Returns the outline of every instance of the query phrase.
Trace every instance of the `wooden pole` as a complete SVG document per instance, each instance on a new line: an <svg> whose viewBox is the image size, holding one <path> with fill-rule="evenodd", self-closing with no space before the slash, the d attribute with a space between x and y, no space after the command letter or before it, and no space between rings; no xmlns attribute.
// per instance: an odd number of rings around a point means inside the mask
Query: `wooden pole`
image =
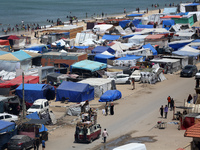
<svg viewBox="0 0 200 150"><path fill-rule="evenodd" d="M25 106L24 93L24 72L22 72L22 87L23 101L23 102L22 106L23 104L22 108L23 114L23 119L25 119Z"/></svg>

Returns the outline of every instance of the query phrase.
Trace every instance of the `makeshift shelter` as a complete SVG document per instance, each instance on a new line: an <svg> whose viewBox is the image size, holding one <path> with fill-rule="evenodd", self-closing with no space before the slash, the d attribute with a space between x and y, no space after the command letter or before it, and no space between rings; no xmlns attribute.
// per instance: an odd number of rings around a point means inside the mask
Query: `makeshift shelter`
<svg viewBox="0 0 200 150"><path fill-rule="evenodd" d="M143 45L144 43L144 39L149 35L136 35L128 39L128 43L132 43L136 45Z"/></svg>
<svg viewBox="0 0 200 150"><path fill-rule="evenodd" d="M199 3L193 3L191 4L185 5L186 12L194 12L198 11L198 10L197 6L200 5Z"/></svg>
<svg viewBox="0 0 200 150"><path fill-rule="evenodd" d="M97 54L96 56L95 54L94 61L103 62L101 63L106 63L107 65L107 59L112 60L116 59L115 58L115 56L107 55L101 54Z"/></svg>
<svg viewBox="0 0 200 150"><path fill-rule="evenodd" d="M164 8L163 13L164 14L171 15L175 15L177 12L177 7L172 7L168 8Z"/></svg>
<svg viewBox="0 0 200 150"><path fill-rule="evenodd" d="M98 78L89 78L85 79L79 82L79 83L83 83L91 85L93 88L94 86L94 97L99 97L108 90L111 90L112 88L111 80L110 79Z"/></svg>
<svg viewBox="0 0 200 150"><path fill-rule="evenodd" d="M52 73L47 74L47 81L48 85L50 83L53 85L57 85L55 84L59 83L59 79L57 78L63 74L59 73L54 72Z"/></svg>
<svg viewBox="0 0 200 150"><path fill-rule="evenodd" d="M185 15L187 16L183 16L180 18L172 18L176 24L185 24L191 26L194 24L194 20L193 15Z"/></svg>
<svg viewBox="0 0 200 150"><path fill-rule="evenodd" d="M101 53L105 51L107 51L112 54L116 53L115 52L112 48L103 46L99 46L95 47L92 51L92 53Z"/></svg>
<svg viewBox="0 0 200 150"><path fill-rule="evenodd" d="M95 35L92 33L77 33L76 36L75 40L75 44L78 44L83 43L88 40L97 40L97 35Z"/></svg>
<svg viewBox="0 0 200 150"><path fill-rule="evenodd" d="M153 28L153 25L147 25L139 24L135 27L138 28Z"/></svg>
<svg viewBox="0 0 200 150"><path fill-rule="evenodd" d="M88 84L79 83L63 81L59 87L57 88L56 101L62 101L68 99L69 102L74 102L79 103L87 100L89 101L94 99L94 88Z"/></svg>
<svg viewBox="0 0 200 150"><path fill-rule="evenodd" d="M27 50L31 50L36 51L40 53L43 53L48 51L48 49L46 45L39 45L35 46L30 46L24 49Z"/></svg>
<svg viewBox="0 0 200 150"><path fill-rule="evenodd" d="M109 41L118 40L120 37L120 35L110 35L104 34L106 35L103 35L102 39L108 40Z"/></svg>
<svg viewBox="0 0 200 150"><path fill-rule="evenodd" d="M145 44L150 43L152 45L158 45L160 48L167 47L168 41L167 37L166 39L163 34L159 34L155 35L149 35L146 37L145 38L144 42L145 40Z"/></svg>
<svg viewBox="0 0 200 150"><path fill-rule="evenodd" d="M192 42L192 40L183 40L179 41L175 41L168 43L168 46L174 49L174 51L176 51L180 48L183 47L188 44Z"/></svg>
<svg viewBox="0 0 200 150"><path fill-rule="evenodd" d="M105 92L100 98L99 102L110 102L121 98L122 97L122 93L118 90L109 90Z"/></svg>
<svg viewBox="0 0 200 150"><path fill-rule="evenodd" d="M116 51L115 56L117 57L121 56L120 55L123 51L124 50L128 50L129 48L129 47L120 42L114 41L113 40L114 45L111 46L112 49Z"/></svg>
<svg viewBox="0 0 200 150"><path fill-rule="evenodd" d="M120 22L119 20L119 25L123 28L124 28L128 25L127 24L131 22L131 20L121 20Z"/></svg>
<svg viewBox="0 0 200 150"><path fill-rule="evenodd" d="M5 45L9 46L10 45L9 40L0 40L0 45Z"/></svg>
<svg viewBox="0 0 200 150"><path fill-rule="evenodd" d="M131 75L132 72L131 71L129 67L123 66L114 66L107 68L107 70L106 75L109 76L113 76L115 75L111 75L116 73L121 74L127 74Z"/></svg>
<svg viewBox="0 0 200 150"><path fill-rule="evenodd" d="M0 70L11 71L9 72L13 71L16 71L16 69L24 69L22 70L26 71L31 67L32 57L23 51L16 51L16 52L4 54L5 55L0 55Z"/></svg>
<svg viewBox="0 0 200 150"><path fill-rule="evenodd" d="M174 20L163 20L163 28L167 29L168 31L174 24L175 26L175 24Z"/></svg>
<svg viewBox="0 0 200 150"><path fill-rule="evenodd" d="M147 44L142 46L144 48L146 48L150 49L153 53L153 55L157 55L158 54L156 50L154 48L150 43Z"/></svg>
<svg viewBox="0 0 200 150"><path fill-rule="evenodd" d="M53 100L55 97L55 90L53 86L46 84L24 84L24 97L25 101L29 103L33 103L34 101L38 99L42 99ZM16 88L16 93L22 100L23 96L23 94L22 87L23 89L22 83L20 86Z"/></svg>
<svg viewBox="0 0 200 150"><path fill-rule="evenodd" d="M95 25L93 29L92 30L97 33L102 34L100 33L105 33L106 32L114 26L110 24L98 24L100 25Z"/></svg>
<svg viewBox="0 0 200 150"><path fill-rule="evenodd" d="M131 66L135 66L137 62L138 61L142 61L142 56L128 55L125 56L127 57L122 57L115 60L114 59L114 63L113 61L114 65L119 66L127 66L127 67Z"/></svg>
<svg viewBox="0 0 200 150"><path fill-rule="evenodd" d="M186 30L182 30L175 32L177 33L173 36L173 40L176 41L180 41L181 42L183 40L189 40L193 39L193 35L195 35L195 31L191 29L184 29Z"/></svg>

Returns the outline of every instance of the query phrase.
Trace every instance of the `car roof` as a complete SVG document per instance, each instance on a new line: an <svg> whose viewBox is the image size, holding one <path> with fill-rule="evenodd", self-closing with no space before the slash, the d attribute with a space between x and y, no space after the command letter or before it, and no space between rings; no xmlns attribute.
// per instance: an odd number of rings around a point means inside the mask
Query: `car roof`
<svg viewBox="0 0 200 150"><path fill-rule="evenodd" d="M23 137L27 137L27 135L16 135L11 138L12 139L22 139Z"/></svg>
<svg viewBox="0 0 200 150"><path fill-rule="evenodd" d="M130 76L127 74L117 74L117 76L123 75L124 76Z"/></svg>
<svg viewBox="0 0 200 150"><path fill-rule="evenodd" d="M39 103L41 103L45 101L49 101L46 99L39 99L35 101L34 100L34 104Z"/></svg>
<svg viewBox="0 0 200 150"><path fill-rule="evenodd" d="M7 113L3 112L5 113L0 113L0 115L14 115L12 114Z"/></svg>

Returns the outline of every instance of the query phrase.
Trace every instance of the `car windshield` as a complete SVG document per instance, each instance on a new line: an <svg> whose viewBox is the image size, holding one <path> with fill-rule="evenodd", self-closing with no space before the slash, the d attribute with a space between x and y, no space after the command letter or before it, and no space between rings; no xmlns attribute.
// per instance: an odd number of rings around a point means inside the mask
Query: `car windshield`
<svg viewBox="0 0 200 150"><path fill-rule="evenodd" d="M185 66L184 70L185 69L192 69L192 66Z"/></svg>
<svg viewBox="0 0 200 150"><path fill-rule="evenodd" d="M40 105L32 105L31 108L35 109L39 109L40 107Z"/></svg>

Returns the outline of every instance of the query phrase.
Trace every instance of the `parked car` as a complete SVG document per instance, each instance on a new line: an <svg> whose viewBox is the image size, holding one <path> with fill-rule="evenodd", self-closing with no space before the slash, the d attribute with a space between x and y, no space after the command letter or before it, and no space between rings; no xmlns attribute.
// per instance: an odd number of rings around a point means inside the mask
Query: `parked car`
<svg viewBox="0 0 200 150"><path fill-rule="evenodd" d="M11 150L18 150L16 149L24 150L34 147L34 139L29 137L30 136L24 135L16 135L12 137L8 143L8 148L6 149Z"/></svg>
<svg viewBox="0 0 200 150"><path fill-rule="evenodd" d="M77 124L76 129L74 136L75 138L75 142L90 142L90 143L94 140L100 138L101 132L101 128L100 124L97 124L85 125L86 130L85 128L84 130L84 125L82 124ZM86 136L85 137L84 132L86 132Z"/></svg>
<svg viewBox="0 0 200 150"><path fill-rule="evenodd" d="M47 99L39 99L35 101L31 107L27 110L27 114L30 114L36 112L38 113L38 115L42 114L44 112L48 112L49 108L49 104Z"/></svg>
<svg viewBox="0 0 200 150"><path fill-rule="evenodd" d="M112 150L147 150L145 144L139 143L128 143L130 144L126 144L115 148Z"/></svg>
<svg viewBox="0 0 200 150"><path fill-rule="evenodd" d="M135 70L131 75L130 77L131 79L134 78L136 82L139 81L140 81L141 77L140 70Z"/></svg>
<svg viewBox="0 0 200 150"><path fill-rule="evenodd" d="M17 121L18 120L18 116L7 113L0 113L0 120L8 121L13 122Z"/></svg>
<svg viewBox="0 0 200 150"><path fill-rule="evenodd" d="M191 77L195 76L195 75L198 71L196 66L194 65L186 65L182 70L180 74L181 77Z"/></svg>
<svg viewBox="0 0 200 150"><path fill-rule="evenodd" d="M129 76L128 74L117 74L116 76L110 77L109 78L109 79L114 80L116 84L124 84L122 83L129 84L130 83Z"/></svg>

